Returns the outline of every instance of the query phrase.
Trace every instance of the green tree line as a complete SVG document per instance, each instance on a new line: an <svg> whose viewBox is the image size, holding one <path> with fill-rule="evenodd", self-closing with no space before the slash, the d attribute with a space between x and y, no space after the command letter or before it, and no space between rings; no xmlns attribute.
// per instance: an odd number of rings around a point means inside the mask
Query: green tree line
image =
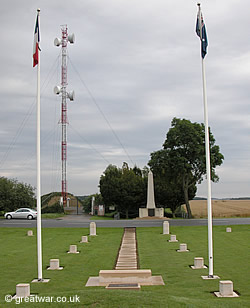
<svg viewBox="0 0 250 308"><path fill-rule="evenodd" d="M26 207L33 208L35 205L35 197L34 190L35 190L31 185L17 181L17 179L9 179L5 177L0 177L0 212L7 211L13 211L21 207Z"/></svg>
<svg viewBox="0 0 250 308"><path fill-rule="evenodd" d="M184 119L172 118L171 126L161 149L152 153L148 164L152 171L154 176L155 200L158 207L170 208L174 214L180 204L186 204L187 213L190 219L192 215L189 200L194 199L197 189L197 184L201 183L205 177L206 173L205 142L205 125ZM102 197L106 206L115 205L118 211L125 214L126 217L138 215L138 208L146 206L147 166L142 171L139 167L129 168L128 163L124 163L121 169L113 165L109 165L101 176L99 184ZM215 171L216 166L220 166L224 158L220 151L219 146L215 144L215 138L209 128L210 146L211 174L212 181L218 182L219 178Z"/></svg>

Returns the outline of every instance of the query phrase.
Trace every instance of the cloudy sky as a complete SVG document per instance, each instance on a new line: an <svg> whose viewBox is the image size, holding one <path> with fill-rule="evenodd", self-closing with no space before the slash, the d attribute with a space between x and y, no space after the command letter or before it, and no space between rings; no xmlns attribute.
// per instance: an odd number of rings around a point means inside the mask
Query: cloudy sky
<svg viewBox="0 0 250 308"><path fill-rule="evenodd" d="M33 37L37 7L41 9L41 146L42 194L61 190L61 173L60 148L61 128L59 123L61 98L53 94L53 87L60 84L60 48L53 46L54 38L61 36L61 25L67 24L69 33L74 32L76 37L75 44L68 46L68 90L75 89L76 98L74 102L68 102L68 163L67 168L69 192L80 195L97 193L100 175L110 163L121 167L124 160L141 168L146 165L152 152L161 149L173 117L185 118L197 122L203 122L203 109L200 42L195 32L197 5L195 0L77 0L65 1L9 0L2 3L0 13L1 45L0 70L0 174L36 186L36 70L32 66ZM205 60L206 69L209 123L216 140L225 158L223 165L216 169L221 181L212 185L212 197L230 197L249 196L250 172L250 142L249 138L250 120L249 90L250 86L250 42L249 35L250 23L249 14L250 4L248 0L203 0L202 7L209 43L207 56ZM198 196L206 196L206 182L198 186Z"/></svg>

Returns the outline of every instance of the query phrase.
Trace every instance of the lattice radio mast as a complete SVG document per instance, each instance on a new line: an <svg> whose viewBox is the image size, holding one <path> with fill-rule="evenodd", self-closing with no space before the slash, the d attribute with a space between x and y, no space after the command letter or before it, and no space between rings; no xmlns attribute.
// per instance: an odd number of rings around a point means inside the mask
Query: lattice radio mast
<svg viewBox="0 0 250 308"><path fill-rule="evenodd" d="M60 123L62 127L62 133L61 152L62 174L62 181L61 185L62 189L63 207L67 205L67 126L68 122L67 117L67 98L73 101L75 96L74 91L67 92L67 84L68 86L67 79L67 42L73 44L75 40L74 34L68 35L68 30L67 25L61 26L62 37L54 39L54 45L58 47L61 45L62 47L62 51L61 74L61 86L56 86L54 89L54 93L58 95L61 94L62 99L61 108L61 116Z"/></svg>

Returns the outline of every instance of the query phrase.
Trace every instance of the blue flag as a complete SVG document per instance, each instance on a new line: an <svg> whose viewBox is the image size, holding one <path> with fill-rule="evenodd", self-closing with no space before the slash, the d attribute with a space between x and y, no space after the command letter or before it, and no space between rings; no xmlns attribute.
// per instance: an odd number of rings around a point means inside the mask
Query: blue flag
<svg viewBox="0 0 250 308"><path fill-rule="evenodd" d="M206 50L208 45L208 41L207 38L205 25L204 23L202 14L199 15L199 13L198 11L196 27L196 32L199 37L200 37L201 41L201 53L203 60L205 57L207 52ZM199 16L202 16L201 17L201 22L199 22ZM200 24L201 26L201 35L200 32Z"/></svg>

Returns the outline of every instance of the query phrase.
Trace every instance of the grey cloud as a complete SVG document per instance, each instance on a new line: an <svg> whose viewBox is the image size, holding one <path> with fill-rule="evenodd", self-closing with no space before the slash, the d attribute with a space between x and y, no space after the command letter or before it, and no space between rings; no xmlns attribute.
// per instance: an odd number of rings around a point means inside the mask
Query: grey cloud
<svg viewBox="0 0 250 308"><path fill-rule="evenodd" d="M22 1L13 0L3 4L0 14L0 26L4 31L2 38L0 84L1 123L0 130L0 162L6 152L34 101L36 96L36 70L32 68L32 54L34 25L37 6L41 6L41 80L43 85L41 101L42 145L42 193L60 189L60 104L60 99L53 94L53 86L60 84L60 49L53 46L54 37L60 36L60 25L68 23L69 33L74 32L76 36L75 44L69 46L68 79L68 89L75 89L77 101L68 103L68 185L71 192L78 194L88 194L98 191L99 178L109 162L121 166L123 161L129 160L84 86L82 80L86 83L95 100L135 163L140 167L146 165L152 152L161 148L173 117L187 118L193 121L203 122L202 82L201 75L200 42L195 33L196 11L196 1L136 1L98 0L62 2L56 1ZM245 167L249 165L249 94L249 40L247 40L249 24L248 11L249 5L246 0L241 2L241 6L246 8L238 14L238 3L232 0L212 1L203 1L202 6L209 40L208 53L206 60L209 124L225 158L225 163L217 170L221 181L213 186L213 197L224 197L248 195L249 177ZM1 169L1 175L17 178L36 186L35 156L36 112L34 108ZM204 182L198 189L198 195L206 195L206 186ZM236 170L239 176L235 177Z"/></svg>

